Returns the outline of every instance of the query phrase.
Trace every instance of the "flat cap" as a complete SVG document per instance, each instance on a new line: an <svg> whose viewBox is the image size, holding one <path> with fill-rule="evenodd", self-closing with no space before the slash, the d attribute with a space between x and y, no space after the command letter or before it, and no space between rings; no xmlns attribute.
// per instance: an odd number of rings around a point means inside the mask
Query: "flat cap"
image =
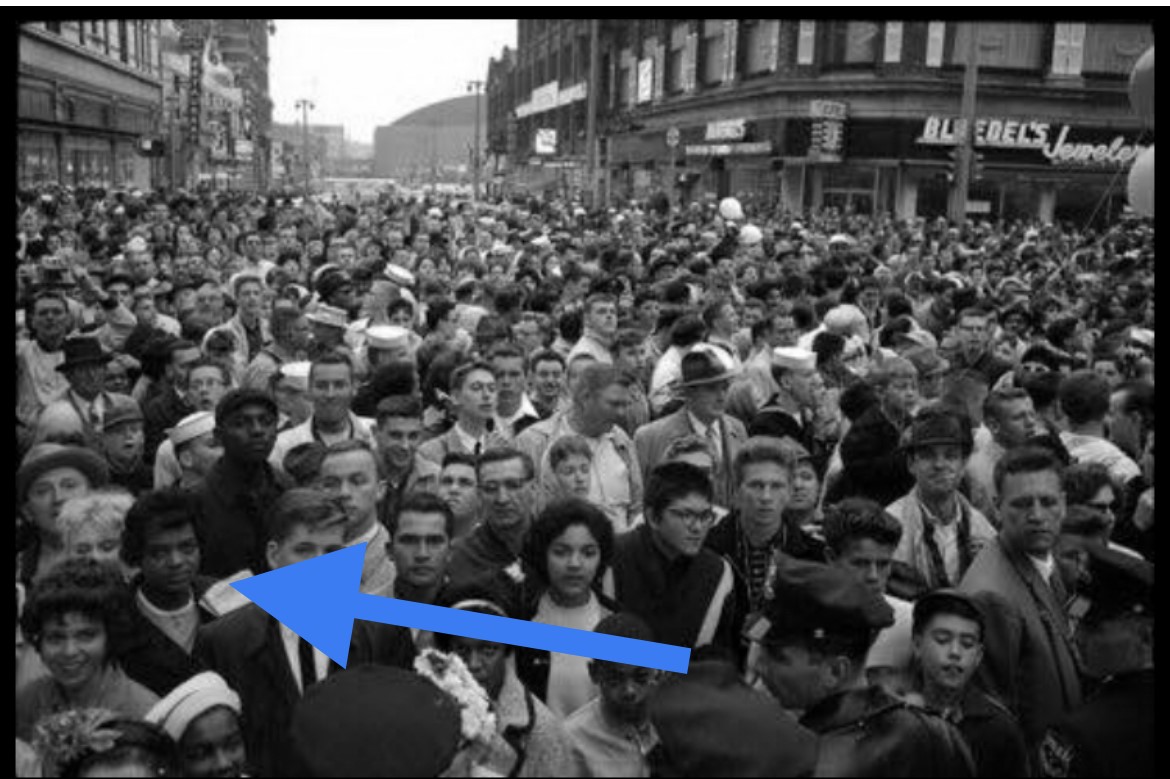
<svg viewBox="0 0 1170 779"><path fill-rule="evenodd" d="M229 391L219 402L215 410L215 417L216 425L220 426L230 416L241 409L249 405L261 405L271 410L274 415L279 413L277 405L273 396L262 390L250 388L240 388Z"/></svg>
<svg viewBox="0 0 1170 779"><path fill-rule="evenodd" d="M144 422L143 413L138 403L130 396L118 393L111 393L102 421L102 430L111 430L120 425L133 422Z"/></svg>

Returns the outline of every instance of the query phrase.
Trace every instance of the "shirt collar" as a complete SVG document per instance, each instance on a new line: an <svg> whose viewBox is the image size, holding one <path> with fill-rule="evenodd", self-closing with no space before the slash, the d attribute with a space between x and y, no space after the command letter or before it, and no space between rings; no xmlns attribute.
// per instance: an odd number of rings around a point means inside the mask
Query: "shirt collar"
<svg viewBox="0 0 1170 779"><path fill-rule="evenodd" d="M686 413L693 430L702 437L708 436L708 429L713 427L715 432L719 433L719 419L713 420L710 425L702 423L689 409Z"/></svg>
<svg viewBox="0 0 1170 779"><path fill-rule="evenodd" d="M474 437L464 429L460 423L456 422L452 428L468 452L473 452L477 444L482 444L484 440L483 436L479 438Z"/></svg>
<svg viewBox="0 0 1170 779"><path fill-rule="evenodd" d="M1055 561L1050 553L1043 559L1038 558L1028 555L1028 559L1035 567L1047 584L1050 580L1055 568Z"/></svg>
<svg viewBox="0 0 1170 779"><path fill-rule="evenodd" d="M359 544L372 542L374 538L377 534L380 526L379 522L375 520L372 524L371 528L360 536L353 539L346 545L349 547L355 546Z"/></svg>
<svg viewBox="0 0 1170 779"><path fill-rule="evenodd" d="M540 417L528 396L526 392L522 394L520 403L516 412L508 417L504 417L497 415L497 425L509 427L519 420L526 417Z"/></svg>

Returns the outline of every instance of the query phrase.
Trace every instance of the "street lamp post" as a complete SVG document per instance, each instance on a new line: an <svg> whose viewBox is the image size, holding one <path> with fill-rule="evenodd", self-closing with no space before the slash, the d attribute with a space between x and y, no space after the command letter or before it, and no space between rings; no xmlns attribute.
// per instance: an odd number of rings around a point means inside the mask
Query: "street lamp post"
<svg viewBox="0 0 1170 779"><path fill-rule="evenodd" d="M305 99L297 99L295 107L302 111L302 149L304 168L304 181L305 195L308 196L310 189L311 172L308 133L307 114L308 110L315 109L315 105L311 100Z"/></svg>
<svg viewBox="0 0 1170 779"><path fill-rule="evenodd" d="M968 202L968 194L971 181L971 161L974 153L976 102L978 76L979 38L980 26L978 22L968 22L969 36L965 51L966 59L962 91L959 125L961 129L957 142L956 167L949 216L954 223L959 224L965 222Z"/></svg>
<svg viewBox="0 0 1170 779"><path fill-rule="evenodd" d="M480 192L480 97L484 82L480 80L468 81L467 90L475 93L475 119L473 165L473 202L478 203Z"/></svg>

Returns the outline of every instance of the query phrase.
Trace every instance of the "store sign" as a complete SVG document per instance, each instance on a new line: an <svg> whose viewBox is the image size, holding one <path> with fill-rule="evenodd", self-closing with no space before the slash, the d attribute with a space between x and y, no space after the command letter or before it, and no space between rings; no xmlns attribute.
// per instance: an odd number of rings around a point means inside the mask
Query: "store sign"
<svg viewBox="0 0 1170 779"><path fill-rule="evenodd" d="M685 146L685 154L690 157L711 157L734 156L761 155L771 154L773 149L772 141L762 141L758 142L721 144L698 144Z"/></svg>
<svg viewBox="0 0 1170 779"><path fill-rule="evenodd" d="M557 130L552 128L538 128L535 133L534 151L538 155L551 155L556 153L557 137Z"/></svg>
<svg viewBox="0 0 1170 779"><path fill-rule="evenodd" d="M707 123L706 129L705 140L710 141L741 141L746 135L746 119L741 118Z"/></svg>
<svg viewBox="0 0 1170 779"><path fill-rule="evenodd" d="M1146 147L1129 141L1124 135L1118 134L1108 143L1094 143L1072 137L1074 130L1069 124L1060 125L1059 131L1049 122L980 118L974 124L975 147L1020 150L1039 150L1053 165L1096 165L1121 166L1134 160ZM954 118L933 116L926 120L921 135L916 142L923 145L954 146L964 134L963 120Z"/></svg>
<svg viewBox="0 0 1170 779"><path fill-rule="evenodd" d="M565 89L559 89L558 82L553 81L536 89L531 93L529 101L515 107L515 118L521 118L587 99L587 87L585 82L581 82Z"/></svg>
<svg viewBox="0 0 1170 779"><path fill-rule="evenodd" d="M810 104L810 117L817 118L843 120L847 118L847 104L841 102L825 100L812 100Z"/></svg>

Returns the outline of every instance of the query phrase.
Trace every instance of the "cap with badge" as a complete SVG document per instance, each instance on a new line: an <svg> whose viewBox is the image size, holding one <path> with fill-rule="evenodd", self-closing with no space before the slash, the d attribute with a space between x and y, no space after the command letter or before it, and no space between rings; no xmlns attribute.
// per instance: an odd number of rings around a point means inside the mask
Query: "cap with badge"
<svg viewBox="0 0 1170 779"><path fill-rule="evenodd" d="M816 370L816 353L810 350L799 347L775 347L773 351L773 365L788 370L799 372L810 372Z"/></svg>
<svg viewBox="0 0 1170 779"><path fill-rule="evenodd" d="M183 418L168 431L168 437L173 447L177 450L185 444L213 431L215 427L215 414L210 411L198 411Z"/></svg>
<svg viewBox="0 0 1170 779"><path fill-rule="evenodd" d="M917 415L910 426L904 449L909 452L931 445L958 445L964 453L970 453L973 447L973 438L970 426L966 419L954 412L943 409L928 409Z"/></svg>
<svg viewBox="0 0 1170 779"><path fill-rule="evenodd" d="M777 566L772 598L765 603L762 616L747 632L753 640L771 643L786 639L807 640L821 640L830 636L852 638L865 634L873 634L894 624L894 611L883 596L874 592L854 576L837 567L782 556Z"/></svg>
<svg viewBox="0 0 1170 779"><path fill-rule="evenodd" d="M1147 616L1153 618L1154 565L1143 558L1098 544L1087 544L1085 548L1090 557L1090 579L1081 589L1081 594L1089 600L1088 609L1081 620L1082 627L1098 626L1115 619L1134 616Z"/></svg>

